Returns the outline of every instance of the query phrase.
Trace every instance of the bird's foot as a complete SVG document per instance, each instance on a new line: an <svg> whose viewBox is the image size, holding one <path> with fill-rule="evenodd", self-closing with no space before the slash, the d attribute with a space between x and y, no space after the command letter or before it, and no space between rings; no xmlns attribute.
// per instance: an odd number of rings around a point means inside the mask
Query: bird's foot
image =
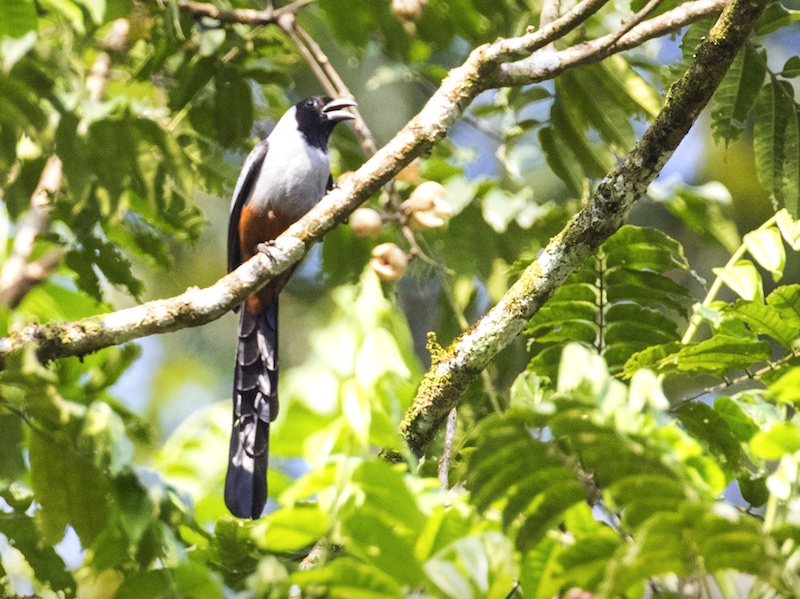
<svg viewBox="0 0 800 599"><path fill-rule="evenodd" d="M274 240L268 240L268 241L260 243L256 246L256 251L266 256L272 266L275 266L276 260L272 253L274 248L277 246Z"/></svg>
<svg viewBox="0 0 800 599"><path fill-rule="evenodd" d="M268 240L268 241L260 243L256 246L256 250L260 253L264 253L269 254L276 245L275 240Z"/></svg>

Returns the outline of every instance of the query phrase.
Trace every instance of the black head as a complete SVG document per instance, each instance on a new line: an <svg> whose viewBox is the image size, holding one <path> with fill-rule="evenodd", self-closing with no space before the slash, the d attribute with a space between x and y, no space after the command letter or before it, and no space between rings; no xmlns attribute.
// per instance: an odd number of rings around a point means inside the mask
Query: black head
<svg viewBox="0 0 800 599"><path fill-rule="evenodd" d="M302 133L310 144L326 150L329 136L336 124L342 121L355 118L353 114L349 112L344 108L356 106L356 102L344 98L332 99L326 96L314 96L295 104L298 130Z"/></svg>

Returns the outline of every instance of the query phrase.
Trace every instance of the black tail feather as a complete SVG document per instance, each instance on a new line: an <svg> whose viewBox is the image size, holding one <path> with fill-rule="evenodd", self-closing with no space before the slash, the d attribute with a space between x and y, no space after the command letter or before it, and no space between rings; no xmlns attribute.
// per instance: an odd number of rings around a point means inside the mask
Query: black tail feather
<svg viewBox="0 0 800 599"><path fill-rule="evenodd" d="M230 457L225 487L225 502L232 514L238 517L257 519L261 514L267 499L267 476L269 444L269 423L277 417L278 407L277 385L278 381L278 304L276 299L259 314L251 314L244 306L241 311L233 391L233 426L231 438Z"/></svg>

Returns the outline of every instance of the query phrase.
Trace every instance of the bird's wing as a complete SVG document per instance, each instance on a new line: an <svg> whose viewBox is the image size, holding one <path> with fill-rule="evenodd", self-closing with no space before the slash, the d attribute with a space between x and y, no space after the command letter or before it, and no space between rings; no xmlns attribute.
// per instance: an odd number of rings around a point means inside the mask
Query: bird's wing
<svg viewBox="0 0 800 599"><path fill-rule="evenodd" d="M243 207L250 198L267 154L269 145L266 139L258 143L246 158L236 185L234 191L231 204L228 232L228 272L232 271L241 264L241 255L239 235L239 221Z"/></svg>

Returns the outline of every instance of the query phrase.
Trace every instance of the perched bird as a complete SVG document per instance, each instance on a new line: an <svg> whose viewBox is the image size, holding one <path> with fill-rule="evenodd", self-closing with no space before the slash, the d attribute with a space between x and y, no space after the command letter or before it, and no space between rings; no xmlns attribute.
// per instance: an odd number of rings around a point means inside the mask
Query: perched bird
<svg viewBox="0 0 800 599"><path fill-rule="evenodd" d="M352 100L312 97L298 103L286 112L266 139L258 143L246 159L233 194L228 231L228 272L258 253L260 245L274 239L309 211L333 186L327 147L329 136L337 123L355 117L345 109L357 105ZM225 503L236 517L257 519L261 514L267 498L267 475L269 443L269 426L278 414L278 295L291 275L291 270L278 276L258 292L248 297L240 307L239 334L233 385L233 421L229 463L225 487Z"/></svg>

